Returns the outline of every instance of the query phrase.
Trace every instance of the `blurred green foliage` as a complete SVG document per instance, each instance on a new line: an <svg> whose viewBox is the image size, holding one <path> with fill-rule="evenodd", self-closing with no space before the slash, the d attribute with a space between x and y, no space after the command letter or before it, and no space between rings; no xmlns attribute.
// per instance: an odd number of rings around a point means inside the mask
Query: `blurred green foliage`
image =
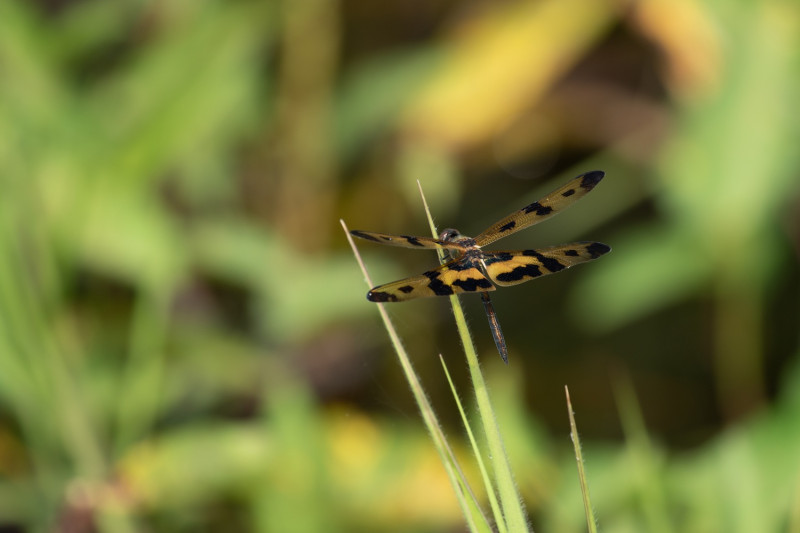
<svg viewBox="0 0 800 533"><path fill-rule="evenodd" d="M570 213L503 243L510 248L589 238L607 242L615 250L596 265L500 292L495 301L512 353L511 369L500 365L477 302L470 309L511 460L535 530L577 532L585 524L561 391L568 382L583 439L590 490L603 531L800 531L800 372L798 344L800 309L800 156L792 144L800 135L800 7L791 0L508 1L500 3L247 0L0 1L0 450L0 527L5 531L454 531L464 523L446 477L418 419L339 227L339 217L355 229L427 234L414 182L420 179L439 223L472 234L579 172L599 167L608 173L602 185ZM438 409L453 414L434 354L460 354L445 302L421 301L390 308ZM370 272L382 283L435 265L435 257L364 245Z"/></svg>

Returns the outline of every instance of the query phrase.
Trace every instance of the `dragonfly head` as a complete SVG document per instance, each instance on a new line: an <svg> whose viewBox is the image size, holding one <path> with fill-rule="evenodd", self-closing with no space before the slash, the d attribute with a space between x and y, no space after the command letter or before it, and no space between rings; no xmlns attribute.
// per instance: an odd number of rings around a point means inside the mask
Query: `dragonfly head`
<svg viewBox="0 0 800 533"><path fill-rule="evenodd" d="M452 228L448 228L441 232L439 236L439 240L447 242L451 242L458 241L465 237L457 230Z"/></svg>

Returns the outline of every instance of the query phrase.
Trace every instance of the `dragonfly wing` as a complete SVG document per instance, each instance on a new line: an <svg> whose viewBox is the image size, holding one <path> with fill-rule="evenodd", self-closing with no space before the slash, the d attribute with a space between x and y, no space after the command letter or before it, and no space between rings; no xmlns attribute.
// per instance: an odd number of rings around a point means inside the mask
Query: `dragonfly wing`
<svg viewBox="0 0 800 533"><path fill-rule="evenodd" d="M574 265L593 260L609 252L611 248L603 243L595 242L578 242L574 243L535 250L484 252L484 263L487 274L493 283L499 286L512 286L546 275L561 271Z"/></svg>
<svg viewBox="0 0 800 533"><path fill-rule="evenodd" d="M393 246L422 249L440 249L463 250L464 247L456 242L443 241L428 237L422 237L402 235L394 235L375 232L370 232L357 230L353 230L349 232L354 236L367 240Z"/></svg>
<svg viewBox="0 0 800 533"><path fill-rule="evenodd" d="M451 295L466 292L492 291L496 289L479 268L470 265L462 259L457 259L420 275L378 286L368 292L367 299L374 302L397 302L426 297Z"/></svg>
<svg viewBox="0 0 800 533"><path fill-rule="evenodd" d="M496 223L475 238L476 244L481 247L522 229L529 227L557 214L592 190L604 177L604 171L591 171L578 176L563 186L547 195L541 199L515 212Z"/></svg>

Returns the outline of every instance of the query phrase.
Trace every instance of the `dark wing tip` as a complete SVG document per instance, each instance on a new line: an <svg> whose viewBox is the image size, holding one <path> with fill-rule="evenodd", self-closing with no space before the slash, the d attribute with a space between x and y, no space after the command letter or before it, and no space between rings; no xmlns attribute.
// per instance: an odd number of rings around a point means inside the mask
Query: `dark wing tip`
<svg viewBox="0 0 800 533"><path fill-rule="evenodd" d="M593 242L586 248L592 258L596 258L601 256L611 251L611 247L603 243L597 242Z"/></svg>
<svg viewBox="0 0 800 533"><path fill-rule="evenodd" d="M397 297L395 295L385 292L370 290L367 294L367 300L374 302L392 302L397 301Z"/></svg>
<svg viewBox="0 0 800 533"><path fill-rule="evenodd" d="M587 172L582 175L581 187L589 191L593 189L605 176L605 172L597 170Z"/></svg>

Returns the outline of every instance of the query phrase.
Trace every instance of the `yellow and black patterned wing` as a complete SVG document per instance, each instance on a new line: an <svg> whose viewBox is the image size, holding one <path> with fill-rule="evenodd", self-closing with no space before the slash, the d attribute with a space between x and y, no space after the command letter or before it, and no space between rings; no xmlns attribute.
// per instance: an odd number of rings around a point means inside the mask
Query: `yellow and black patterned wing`
<svg viewBox="0 0 800 533"><path fill-rule="evenodd" d="M479 268L469 265L462 258L447 263L435 269L413 277L378 286L368 292L367 299L374 302L397 302L420 298L436 296L444 296L466 292L481 292L497 290Z"/></svg>
<svg viewBox="0 0 800 533"><path fill-rule="evenodd" d="M563 186L547 195L541 199L515 212L496 223L475 238L476 244L480 247L484 246L510 234L538 223L560 212L592 190L604 177L604 171L592 171L580 175Z"/></svg>
<svg viewBox="0 0 800 533"><path fill-rule="evenodd" d="M573 243L535 250L483 252L484 264L488 275L492 282L499 286L509 286L516 285L535 278L564 270L574 265L596 259L609 252L611 248L603 243L595 242L577 242Z"/></svg>
<svg viewBox="0 0 800 533"><path fill-rule="evenodd" d="M422 237L402 235L394 235L375 232L369 232L357 230L351 230L351 235L367 240L393 246L422 249L441 249L464 250L464 246L455 242L443 241L429 237Z"/></svg>

